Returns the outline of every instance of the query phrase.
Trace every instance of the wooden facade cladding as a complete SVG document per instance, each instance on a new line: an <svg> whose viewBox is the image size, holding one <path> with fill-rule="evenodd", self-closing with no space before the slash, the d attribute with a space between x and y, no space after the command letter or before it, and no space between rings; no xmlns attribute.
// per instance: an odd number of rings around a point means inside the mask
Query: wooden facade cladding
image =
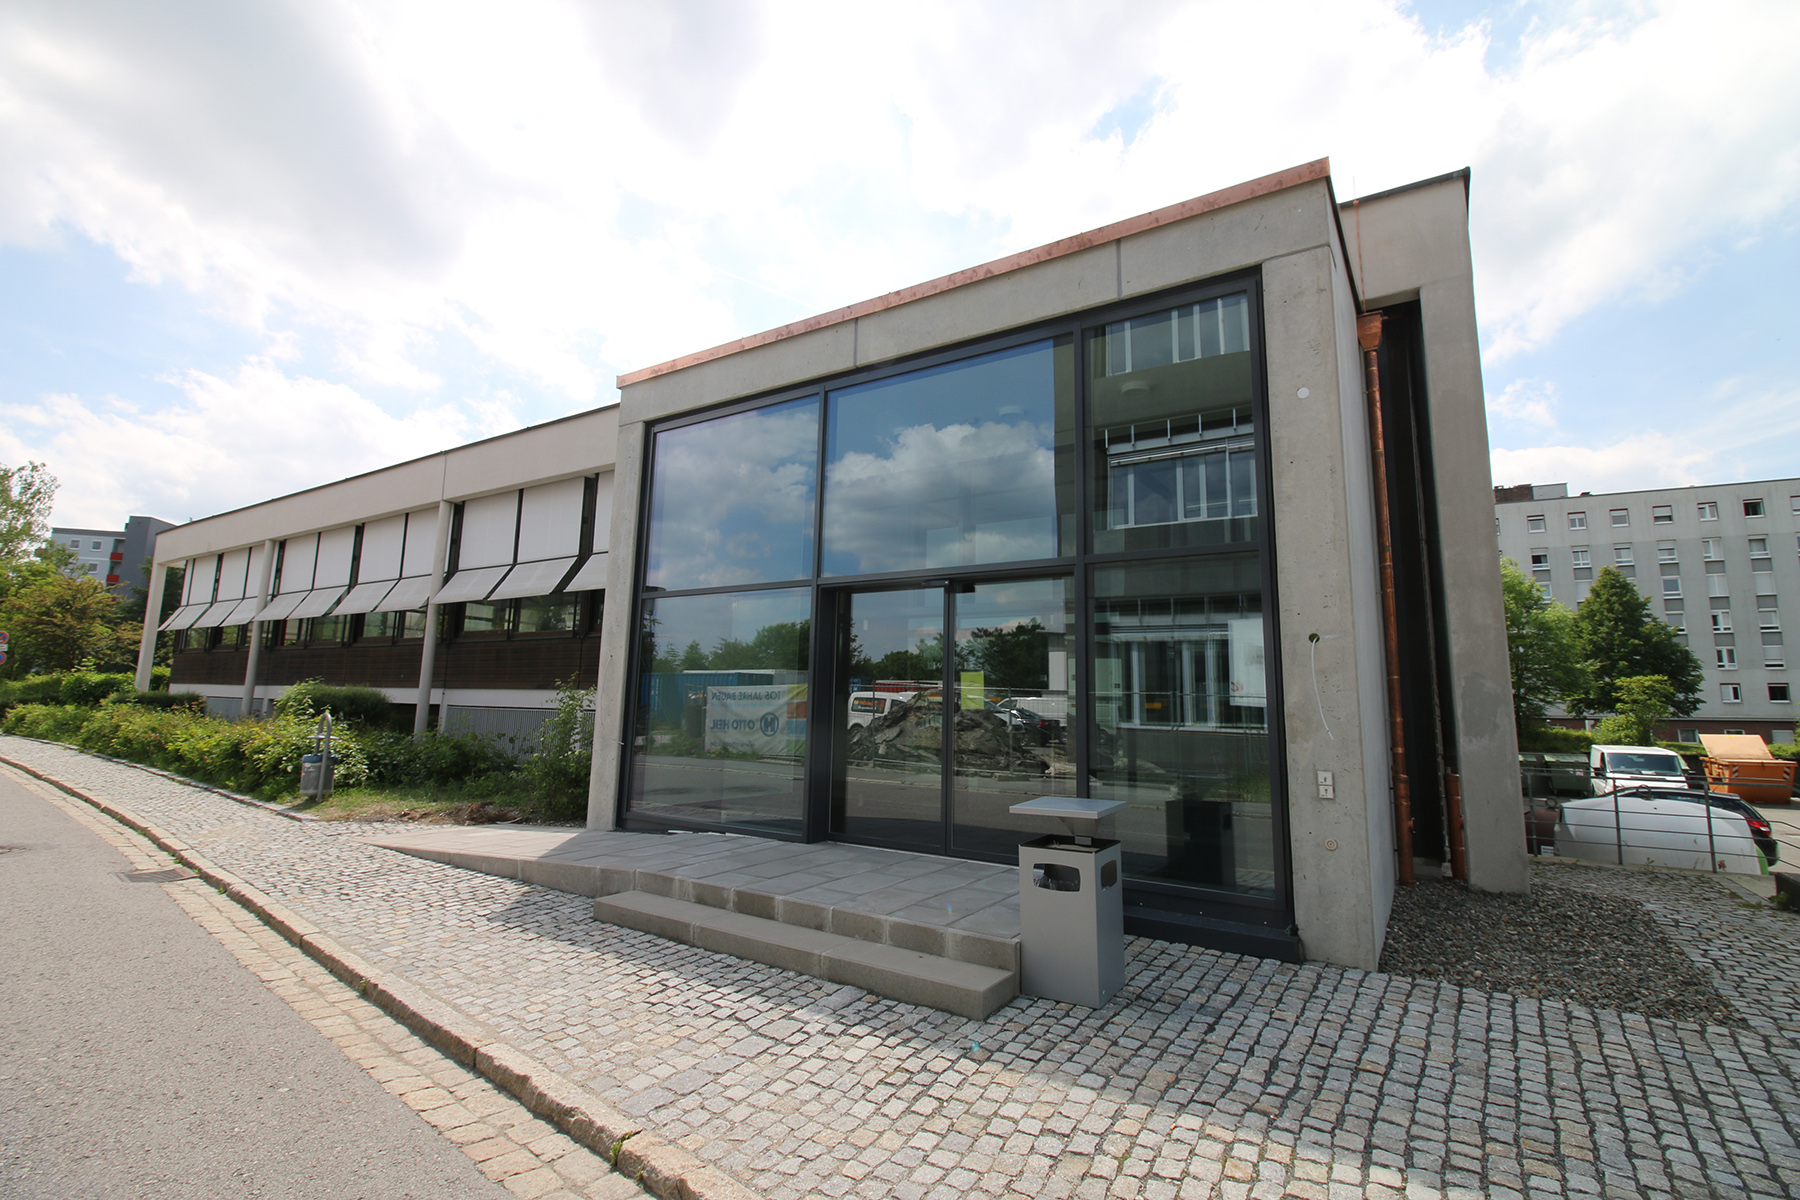
<svg viewBox="0 0 1800 1200"><path fill-rule="evenodd" d="M516 637L504 639L459 639L440 644L432 683L434 687L550 690L573 676L581 688L596 685L601 638L596 633L585 636ZM421 645L415 642L396 644L356 644L338 647L279 647L264 650L257 684L283 686L314 678L335 686L370 686L394 689L417 688ZM248 658L246 650L181 651L172 656L171 685L242 686Z"/></svg>

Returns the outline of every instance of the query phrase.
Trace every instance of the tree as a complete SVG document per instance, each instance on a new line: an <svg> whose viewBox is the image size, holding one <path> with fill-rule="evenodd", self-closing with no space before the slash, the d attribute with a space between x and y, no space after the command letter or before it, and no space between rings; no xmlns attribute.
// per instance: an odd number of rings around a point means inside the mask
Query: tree
<svg viewBox="0 0 1800 1200"><path fill-rule="evenodd" d="M135 661L142 626L118 622L117 599L91 576L69 577L48 563L35 563L14 572L7 595L0 603L0 626L11 634L8 659L3 672L8 678L28 673L65 671L84 668L112 671L130 670Z"/></svg>
<svg viewBox="0 0 1800 1200"><path fill-rule="evenodd" d="M1048 688L1049 632L1034 618L1021 625L1011 628L974 628L968 641L959 644L957 649L958 669L983 672L989 686L1017 693L1035 693Z"/></svg>
<svg viewBox="0 0 1800 1200"><path fill-rule="evenodd" d="M1617 680L1615 685L1618 713L1602 721L1595 731L1596 740L1604 744L1633 745L1653 745L1655 729L1670 716L1674 698L1674 689L1669 680L1661 676L1635 676Z"/></svg>
<svg viewBox="0 0 1800 1200"><path fill-rule="evenodd" d="M1700 661L1681 641L1674 629L1651 614L1649 603L1630 581L1610 566L1600 571L1586 599L1579 604L1573 624L1590 678L1587 686L1569 695L1566 706L1577 715L1620 712L1619 684L1625 679L1643 676L1663 676L1674 690L1670 706L1673 716L1687 716L1698 708L1703 677Z"/></svg>
<svg viewBox="0 0 1800 1200"><path fill-rule="evenodd" d="M0 465L0 563L12 564L27 559L33 549L45 541L49 533L49 520L58 482L42 463L28 462L19 468Z"/></svg>
<svg viewBox="0 0 1800 1200"><path fill-rule="evenodd" d="M1584 689L1589 681L1575 627L1575 613L1551 600L1513 560L1503 558L1501 564L1504 609L1508 640L1516 722L1520 728L1543 722L1548 708L1563 701L1565 697Z"/></svg>

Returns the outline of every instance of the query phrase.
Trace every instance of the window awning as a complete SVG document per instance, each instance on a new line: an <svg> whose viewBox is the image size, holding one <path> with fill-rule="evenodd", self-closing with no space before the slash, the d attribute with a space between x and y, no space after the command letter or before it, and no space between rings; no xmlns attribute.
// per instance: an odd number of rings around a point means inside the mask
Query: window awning
<svg viewBox="0 0 1800 1200"><path fill-rule="evenodd" d="M425 608L432 592L432 581L430 576L421 575L400 579L381 601L369 611L374 612L389 612L415 610Z"/></svg>
<svg viewBox="0 0 1800 1200"><path fill-rule="evenodd" d="M459 571L446 582L435 598L438 604L479 601L484 599L510 570L508 566L494 566Z"/></svg>
<svg viewBox="0 0 1800 1200"><path fill-rule="evenodd" d="M566 586L565 592L572 593L603 589L606 584L608 557L607 551L600 551L591 555Z"/></svg>
<svg viewBox="0 0 1800 1200"><path fill-rule="evenodd" d="M163 631L176 631L188 629L211 605L203 603L187 605L177 609L159 628Z"/></svg>
<svg viewBox="0 0 1800 1200"><path fill-rule="evenodd" d="M236 606L222 623L227 626L245 624L253 620L256 613L263 603L259 598L251 597L238 602Z"/></svg>
<svg viewBox="0 0 1800 1200"><path fill-rule="evenodd" d="M350 589L335 610L337 615L362 614L377 611L377 607L395 586L397 581L392 579L359 583Z"/></svg>
<svg viewBox="0 0 1800 1200"><path fill-rule="evenodd" d="M242 602L241 596L216 602L207 607L192 624L190 628L210 628L226 624L229 616Z"/></svg>
<svg viewBox="0 0 1800 1200"><path fill-rule="evenodd" d="M309 593L296 591L278 595L271 600L269 604L257 613L254 619L258 621L271 621L286 619L295 608Z"/></svg>
<svg viewBox="0 0 1800 1200"><path fill-rule="evenodd" d="M314 589L307 593L289 615L289 619L307 619L323 616L347 590L343 585Z"/></svg>
<svg viewBox="0 0 1800 1200"><path fill-rule="evenodd" d="M553 592L577 561L574 556L519 563L513 566L499 585L493 589L488 598L494 600L547 595Z"/></svg>

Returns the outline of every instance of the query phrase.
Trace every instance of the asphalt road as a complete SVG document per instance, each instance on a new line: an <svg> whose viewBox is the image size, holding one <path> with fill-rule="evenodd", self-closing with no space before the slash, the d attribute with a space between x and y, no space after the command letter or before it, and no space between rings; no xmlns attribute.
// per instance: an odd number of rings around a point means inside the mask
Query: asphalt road
<svg viewBox="0 0 1800 1200"><path fill-rule="evenodd" d="M0 774L0 1198L7 1200L125 1200L129 1198L315 1200L511 1200L511 1196L270 992L155 884L126 882L116 876L132 867L116 850L40 796Z"/></svg>

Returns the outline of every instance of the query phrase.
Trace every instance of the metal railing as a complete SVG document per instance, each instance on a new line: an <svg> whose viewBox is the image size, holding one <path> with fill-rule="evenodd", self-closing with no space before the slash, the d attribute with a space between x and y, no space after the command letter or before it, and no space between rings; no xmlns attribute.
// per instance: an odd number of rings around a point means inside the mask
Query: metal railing
<svg viewBox="0 0 1800 1200"><path fill-rule="evenodd" d="M1776 852L1772 838L1759 838L1747 819L1755 810L1738 811L1735 797L1711 799L1705 775L1687 774L1684 788L1710 798L1689 798L1631 781L1619 784L1594 776L1585 755L1520 754L1523 811L1529 853L1624 865L1665 866L1721 873L1759 874L1767 870Z"/></svg>

